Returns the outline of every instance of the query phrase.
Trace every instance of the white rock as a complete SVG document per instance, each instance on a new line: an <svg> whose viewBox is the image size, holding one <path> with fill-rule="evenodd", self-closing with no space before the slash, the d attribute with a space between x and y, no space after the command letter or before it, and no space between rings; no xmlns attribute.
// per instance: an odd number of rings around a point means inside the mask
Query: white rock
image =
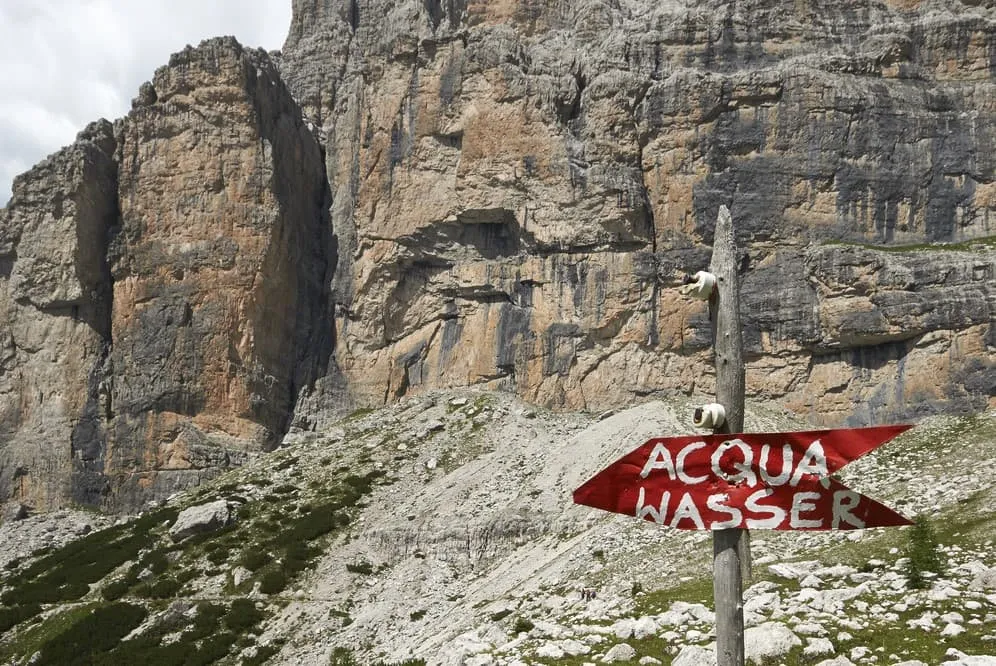
<svg viewBox="0 0 996 666"><path fill-rule="evenodd" d="M786 625L774 622L770 622L744 630L745 656L746 660L760 663L770 658L779 657L788 653L793 647L800 646L802 642Z"/></svg>
<svg viewBox="0 0 996 666"><path fill-rule="evenodd" d="M803 651L805 656L814 657L833 655L836 651L833 644L828 638L808 638L808 643Z"/></svg>
<svg viewBox="0 0 996 666"><path fill-rule="evenodd" d="M824 660L818 663L814 666L855 666L855 664L850 660L843 656L839 656L829 660Z"/></svg>
<svg viewBox="0 0 996 666"><path fill-rule="evenodd" d="M245 568L237 565L232 571L232 583L237 587L252 576L252 572Z"/></svg>
<svg viewBox="0 0 996 666"><path fill-rule="evenodd" d="M964 623L964 616L957 612L952 611L941 615L939 619L947 623Z"/></svg>
<svg viewBox="0 0 996 666"><path fill-rule="evenodd" d="M944 601L961 596L959 591L952 586L943 582L938 582L927 593L927 598L931 601Z"/></svg>
<svg viewBox="0 0 996 666"><path fill-rule="evenodd" d="M547 643L540 646L536 650L536 656L541 658L554 659L562 659L565 655L565 651L558 645L554 643Z"/></svg>
<svg viewBox="0 0 996 666"><path fill-rule="evenodd" d="M632 635L634 639L639 640L656 635L658 628L656 621L652 617L646 616L642 616L635 621L632 628Z"/></svg>
<svg viewBox="0 0 996 666"><path fill-rule="evenodd" d="M869 648L862 646L851 648L849 656L852 661L858 661L872 653Z"/></svg>
<svg viewBox="0 0 996 666"><path fill-rule="evenodd" d="M946 637L953 637L959 635L965 631L964 627L958 624L954 623L949 623L941 630L940 635Z"/></svg>
<svg viewBox="0 0 996 666"><path fill-rule="evenodd" d="M918 660L907 660L909 661L898 662L893 666L929 666L926 664Z"/></svg>
<svg viewBox="0 0 996 666"><path fill-rule="evenodd" d="M496 663L494 657L490 654L479 654L467 658L464 662L464 666L492 666Z"/></svg>
<svg viewBox="0 0 996 666"><path fill-rule="evenodd" d="M793 627L793 631L798 635L811 636L825 636L827 633L826 629L820 624L810 622L798 623Z"/></svg>
<svg viewBox="0 0 996 666"><path fill-rule="evenodd" d="M907 621L907 626L911 628L920 628L926 630L933 628L935 619L937 618L936 612L927 610L920 617Z"/></svg>
<svg viewBox="0 0 996 666"><path fill-rule="evenodd" d="M781 605L781 599L778 592L765 592L756 594L744 602L744 613L757 613L770 612Z"/></svg>
<svg viewBox="0 0 996 666"><path fill-rule="evenodd" d="M638 663L644 666L656 666L664 663L660 660L650 656L644 656L639 659Z"/></svg>
<svg viewBox="0 0 996 666"><path fill-rule="evenodd" d="M716 662L716 656L714 646L709 646L705 647L701 646L690 645L682 648L681 650L672 662L672 666L715 666Z"/></svg>
<svg viewBox="0 0 996 666"><path fill-rule="evenodd" d="M816 561L806 561L808 562L782 563L771 565L768 568L770 572L780 577L792 580L797 580L814 571L819 568L820 563Z"/></svg>
<svg viewBox="0 0 996 666"><path fill-rule="evenodd" d="M592 650L589 646L575 639L566 639L559 642L558 644L563 651L568 655L573 656L578 656L583 654L587 654Z"/></svg>
<svg viewBox="0 0 996 666"><path fill-rule="evenodd" d="M689 621L690 617L684 613L673 610L669 610L657 616L657 622L659 626L679 626Z"/></svg>
<svg viewBox="0 0 996 666"><path fill-rule="evenodd" d="M949 648L946 653L947 661L943 662L945 666L996 666L996 656L986 655L969 655L953 648Z"/></svg>
<svg viewBox="0 0 996 666"><path fill-rule="evenodd" d="M618 638L623 640L628 639L633 635L635 620L628 618L617 620L611 627L612 633Z"/></svg>
<svg viewBox="0 0 996 666"><path fill-rule="evenodd" d="M631 646L626 643L621 643L612 647L601 659L602 663L612 663L629 661L635 659L636 655L636 650Z"/></svg>
<svg viewBox="0 0 996 666"><path fill-rule="evenodd" d="M852 575L858 573L855 568L845 565L835 565L833 566L820 568L813 572L817 576L824 579L831 578L844 578Z"/></svg>
<svg viewBox="0 0 996 666"><path fill-rule="evenodd" d="M996 568L992 568L978 572L973 579L970 585L970 589L975 590L996 590Z"/></svg>
<svg viewBox="0 0 996 666"><path fill-rule="evenodd" d="M771 581L760 581L744 590L743 597L745 601L753 598L758 595L777 591L779 588L778 584Z"/></svg>

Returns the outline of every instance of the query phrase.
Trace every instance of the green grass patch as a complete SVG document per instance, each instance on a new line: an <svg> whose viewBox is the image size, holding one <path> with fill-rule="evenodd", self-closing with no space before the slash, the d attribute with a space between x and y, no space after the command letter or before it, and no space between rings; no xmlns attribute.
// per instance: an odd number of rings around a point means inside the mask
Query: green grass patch
<svg viewBox="0 0 996 666"><path fill-rule="evenodd" d="M235 599L232 603L230 610L225 616L223 620L226 627L237 633L246 633L250 630L258 626L265 617L265 614L257 609L254 602L248 599Z"/></svg>

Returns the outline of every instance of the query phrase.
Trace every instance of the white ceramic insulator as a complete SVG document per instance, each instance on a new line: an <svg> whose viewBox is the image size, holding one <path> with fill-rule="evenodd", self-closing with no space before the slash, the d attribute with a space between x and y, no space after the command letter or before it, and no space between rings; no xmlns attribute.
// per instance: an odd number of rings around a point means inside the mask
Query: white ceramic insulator
<svg viewBox="0 0 996 666"><path fill-rule="evenodd" d="M705 271L698 271L692 276L693 282L680 288L682 293L701 300L708 300L716 284L716 275Z"/></svg>
<svg viewBox="0 0 996 666"><path fill-rule="evenodd" d="M693 417L693 423L695 427L702 428L716 428L721 426L725 421L725 408L716 402L700 406Z"/></svg>

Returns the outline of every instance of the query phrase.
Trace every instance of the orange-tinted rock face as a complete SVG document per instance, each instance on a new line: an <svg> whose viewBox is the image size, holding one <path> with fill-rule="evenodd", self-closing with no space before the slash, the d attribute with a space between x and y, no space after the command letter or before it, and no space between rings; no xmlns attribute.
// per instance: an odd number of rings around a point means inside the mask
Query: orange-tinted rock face
<svg viewBox="0 0 996 666"><path fill-rule="evenodd" d="M334 250L325 212L327 195L321 151L265 55L246 51L232 40L216 40L178 54L157 75L122 125L119 152L121 163L119 190L121 223L112 240L114 299L112 318L114 383L111 393L114 415L103 473L117 475L120 494L131 492L132 476L156 469L155 490L165 493L252 451L275 446L289 425L298 391L316 378L331 349L330 331L323 330L328 304L326 283L334 265Z"/></svg>

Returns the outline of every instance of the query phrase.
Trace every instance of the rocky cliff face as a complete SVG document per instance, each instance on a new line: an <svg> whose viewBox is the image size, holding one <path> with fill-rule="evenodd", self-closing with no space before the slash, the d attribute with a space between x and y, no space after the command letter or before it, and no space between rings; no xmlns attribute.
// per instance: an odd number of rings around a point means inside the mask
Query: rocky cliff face
<svg viewBox="0 0 996 666"><path fill-rule="evenodd" d="M600 409L658 392L710 390L706 309L676 295L677 279L706 265L718 205L730 204L747 255L744 294L751 362L747 379L754 396L781 400L821 424L903 418L928 411L977 409L993 401L996 259L990 245L963 252L935 245L992 236L995 12L977 3L893 2L505 2L353 1L295 4L293 21L280 70L308 113L326 132L333 226L346 251L336 277L338 356L355 400L374 404L430 387L481 383L506 388L547 406ZM921 253L891 253L853 245L928 245Z"/></svg>
<svg viewBox="0 0 996 666"><path fill-rule="evenodd" d="M275 59L222 38L179 53L142 88L127 118L91 126L70 146L19 179L10 204L0 215L0 497L48 507L70 500L127 509L189 485L280 441L287 431L318 429L331 414L441 387L474 385L511 391L534 403L562 409L604 409L660 395L712 392L707 309L676 290L683 276L707 266L717 207L729 204L744 253L742 277L751 399L776 401L818 424L860 424L996 406L996 234L989 216L996 210L996 9L980 2L706 2L475 0L296 0L286 49Z"/></svg>
<svg viewBox="0 0 996 666"><path fill-rule="evenodd" d="M0 392L3 432L0 442L0 496L44 508L71 501L125 509L188 487L261 449L275 446L286 431L300 390L328 372L332 347L327 286L336 259L327 216L328 196L322 151L267 55L243 50L233 39L219 39L179 53L142 88L130 114L113 127L105 121L88 128L76 142L20 178L2 219L4 275L2 290L4 363Z"/></svg>

